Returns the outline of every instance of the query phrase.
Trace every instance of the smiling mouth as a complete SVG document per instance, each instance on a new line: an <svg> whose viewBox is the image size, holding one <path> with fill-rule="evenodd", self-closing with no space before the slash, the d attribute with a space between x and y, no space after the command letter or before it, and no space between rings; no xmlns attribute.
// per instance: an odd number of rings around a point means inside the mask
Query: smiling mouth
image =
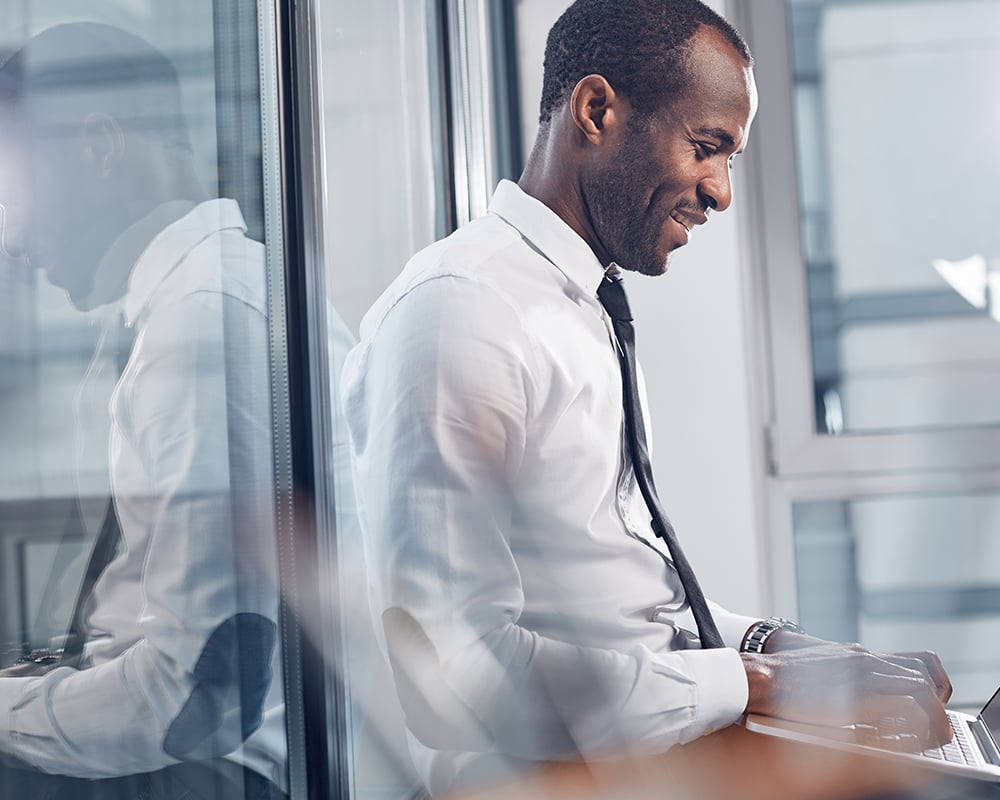
<svg viewBox="0 0 1000 800"><path fill-rule="evenodd" d="M683 227L690 233L694 226L694 221L689 218L684 216L675 210L671 212L670 217L676 222Z"/></svg>
<svg viewBox="0 0 1000 800"><path fill-rule="evenodd" d="M703 224L708 221L706 213L688 213L678 208L670 212L670 218L682 226L689 234L695 226Z"/></svg>

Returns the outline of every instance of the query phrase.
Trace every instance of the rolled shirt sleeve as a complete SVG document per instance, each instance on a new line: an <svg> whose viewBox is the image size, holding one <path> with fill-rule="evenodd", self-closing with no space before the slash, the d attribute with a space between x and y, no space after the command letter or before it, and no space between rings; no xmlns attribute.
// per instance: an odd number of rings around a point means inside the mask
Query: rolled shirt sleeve
<svg viewBox="0 0 1000 800"><path fill-rule="evenodd" d="M0 680L0 711L4 716L0 749L41 771L94 779L139 773L177 762L162 751L163 734L195 683L178 665L171 665L141 642L119 659L85 670L62 667L38 677L5 677ZM156 674L157 683L152 692L143 679Z"/></svg>

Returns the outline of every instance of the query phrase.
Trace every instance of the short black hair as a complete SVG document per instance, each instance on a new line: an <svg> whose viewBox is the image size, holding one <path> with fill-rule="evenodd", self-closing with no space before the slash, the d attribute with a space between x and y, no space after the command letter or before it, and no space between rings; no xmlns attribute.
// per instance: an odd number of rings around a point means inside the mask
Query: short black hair
<svg viewBox="0 0 1000 800"><path fill-rule="evenodd" d="M0 66L0 108L21 116L31 125L57 130L59 126L76 124L90 112L103 112L114 118L126 129L141 129L156 135L165 147L189 151L191 146L182 102L178 72L170 59L139 36L110 25L92 22L77 22L58 25L37 34L8 56Z"/></svg>
<svg viewBox="0 0 1000 800"><path fill-rule="evenodd" d="M690 40L702 25L719 30L751 66L752 55L742 35L721 16L698 0L576 0L560 17L549 32L545 50L543 86L539 121L544 126L582 78L590 74L599 74L605 77L615 90L625 95L641 113L650 114L683 93L690 83L687 63Z"/></svg>

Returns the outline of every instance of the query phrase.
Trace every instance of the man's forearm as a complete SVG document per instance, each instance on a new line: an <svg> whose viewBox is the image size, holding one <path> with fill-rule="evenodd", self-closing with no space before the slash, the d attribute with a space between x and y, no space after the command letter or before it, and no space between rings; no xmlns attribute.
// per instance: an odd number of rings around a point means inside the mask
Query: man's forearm
<svg viewBox="0 0 1000 800"><path fill-rule="evenodd" d="M733 650L654 652L639 646L628 653L569 644L509 624L484 635L441 666L432 657L437 648L410 632L403 647L394 646L390 635L389 649L399 692L411 731L426 745L441 750L478 748L525 760L557 760L580 757L601 757L626 751L655 753L695 739L708 731L730 724L740 716L745 700L739 659Z"/></svg>
<svg viewBox="0 0 1000 800"><path fill-rule="evenodd" d="M0 736L0 749L42 771L88 778L103 778L158 769L175 762L162 748L165 734L190 695L195 679L142 641L118 658L87 670L59 668L41 677L0 678L0 711L3 715Z"/></svg>

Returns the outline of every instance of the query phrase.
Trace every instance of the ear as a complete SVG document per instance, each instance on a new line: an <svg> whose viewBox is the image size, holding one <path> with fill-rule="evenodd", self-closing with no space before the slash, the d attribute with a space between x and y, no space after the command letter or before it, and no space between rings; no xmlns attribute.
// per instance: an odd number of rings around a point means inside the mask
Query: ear
<svg viewBox="0 0 1000 800"><path fill-rule="evenodd" d="M92 112L84 119L81 129L84 159L95 167L101 176L107 176L124 155L125 149L125 138L123 130L115 118L103 112Z"/></svg>
<svg viewBox="0 0 1000 800"><path fill-rule="evenodd" d="M622 118L624 98L618 95L606 78L598 74L592 74L581 79L575 87L571 97L570 108L574 123L591 143L597 144L602 139L606 137Z"/></svg>

